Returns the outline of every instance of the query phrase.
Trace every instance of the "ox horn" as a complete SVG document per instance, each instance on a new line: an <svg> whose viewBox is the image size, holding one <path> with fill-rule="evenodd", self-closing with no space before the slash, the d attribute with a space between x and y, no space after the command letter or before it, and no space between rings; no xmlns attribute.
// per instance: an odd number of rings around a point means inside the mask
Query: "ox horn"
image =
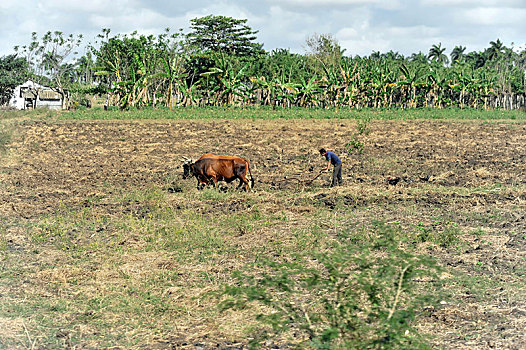
<svg viewBox="0 0 526 350"><path fill-rule="evenodd" d="M184 164L188 164L193 163L193 160L192 159L185 156L182 156L181 160Z"/></svg>

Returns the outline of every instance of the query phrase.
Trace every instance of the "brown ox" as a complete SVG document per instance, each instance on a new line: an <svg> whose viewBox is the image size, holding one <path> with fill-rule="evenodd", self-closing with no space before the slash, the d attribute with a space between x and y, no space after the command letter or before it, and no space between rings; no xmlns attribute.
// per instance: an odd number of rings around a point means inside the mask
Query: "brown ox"
<svg viewBox="0 0 526 350"><path fill-rule="evenodd" d="M183 178L186 178L193 175L198 181L197 187L198 189L206 185L211 184L215 187L218 181L225 180L228 184L236 179L240 180L238 187L239 189L244 183L246 191L255 184L251 173L249 161L243 158L230 156L220 156L208 154L205 154L193 164L189 159L183 164L184 171ZM247 178L247 169L251 178L250 183Z"/></svg>

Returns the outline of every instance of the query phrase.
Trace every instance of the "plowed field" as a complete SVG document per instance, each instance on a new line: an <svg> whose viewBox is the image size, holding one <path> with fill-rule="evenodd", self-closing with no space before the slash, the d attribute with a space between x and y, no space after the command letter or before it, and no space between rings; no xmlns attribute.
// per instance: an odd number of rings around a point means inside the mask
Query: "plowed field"
<svg viewBox="0 0 526 350"><path fill-rule="evenodd" d="M211 313L211 301L199 301L203 291L215 289L236 268L260 254L272 256L296 249L297 232L316 226L328 237L350 223L365 229L375 221L394 223L413 236L424 232L436 238L418 242L419 250L434 257L445 270L443 302L423 311L416 328L430 336L431 345L446 349L526 349L526 123L509 121L369 121L366 132L358 133L355 120L182 120L160 121L66 121L34 119L17 122L0 161L0 220L2 278L0 282L0 348L74 348L79 349L132 346L155 349L186 348L242 348L247 345L243 315ZM235 192L235 183L220 189L197 192L195 179L182 180L181 157L197 158L204 153L238 155L250 159L255 183L253 193ZM336 151L343 159L343 186L328 189L329 174L309 182L325 164L317 150L321 147ZM190 232L207 232L207 239L190 236L162 246L161 211L169 209L172 217L169 227L184 227ZM134 294L142 301L135 307L119 306L118 299L132 306Z"/></svg>

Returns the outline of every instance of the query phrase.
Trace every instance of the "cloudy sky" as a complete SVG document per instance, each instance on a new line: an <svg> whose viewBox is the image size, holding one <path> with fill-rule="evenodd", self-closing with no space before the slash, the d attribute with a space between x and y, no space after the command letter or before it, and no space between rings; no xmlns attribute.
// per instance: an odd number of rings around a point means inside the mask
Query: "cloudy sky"
<svg viewBox="0 0 526 350"><path fill-rule="evenodd" d="M466 52L481 50L489 46L489 42L499 39L508 47L524 46L526 42L526 0L264 0L52 0L0 0L0 57L12 53L15 45L29 45L32 32L37 32L40 36L46 32L58 30L68 34L83 34L86 42L93 41L102 28L110 28L113 34L137 31L142 34L158 34L168 27L175 31L182 27L187 32L191 19L212 14L248 20L247 24L254 30L258 30L258 42L263 43L266 50L285 48L297 53L305 53L305 40L314 34L331 34L346 51L347 55L368 55L375 51L385 52L392 50L407 55L419 52L427 53L432 45L441 43L449 55L455 45L467 46Z"/></svg>

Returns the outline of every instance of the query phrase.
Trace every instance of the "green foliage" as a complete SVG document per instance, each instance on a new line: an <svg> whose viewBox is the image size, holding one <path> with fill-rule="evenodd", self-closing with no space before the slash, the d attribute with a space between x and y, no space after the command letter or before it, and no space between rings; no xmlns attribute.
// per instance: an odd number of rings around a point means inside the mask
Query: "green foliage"
<svg viewBox="0 0 526 350"><path fill-rule="evenodd" d="M346 149L349 155L355 152L362 154L364 149L364 145L363 136L367 136L370 132L369 125L371 118L372 117L368 116L362 119L358 119L357 124L357 131L352 135L350 140L345 146Z"/></svg>
<svg viewBox="0 0 526 350"><path fill-rule="evenodd" d="M25 57L31 71L32 79L43 85L50 85L64 97L71 78L74 74L74 66L67 61L70 55L79 47L84 37L80 34L76 36L72 34L66 35L60 31L48 31L39 39L36 32L32 32L32 41L30 45L15 48L16 52L20 50Z"/></svg>
<svg viewBox="0 0 526 350"><path fill-rule="evenodd" d="M464 61L465 57L464 50L465 52L466 47L460 46L455 46L455 47L451 53L451 56L450 54L452 64L459 63Z"/></svg>
<svg viewBox="0 0 526 350"><path fill-rule="evenodd" d="M444 223L438 220L429 225L422 223L418 223L416 226L417 231L416 236L416 240L422 242L430 242L434 243L443 248L447 248L454 244L459 242L459 238L461 234L460 230L456 223L448 222Z"/></svg>
<svg viewBox="0 0 526 350"><path fill-rule="evenodd" d="M256 38L257 31L253 31L246 23L247 19L235 19L230 17L209 15L204 17L192 19L191 24L192 31L187 36L187 40L190 46L199 52L219 52L236 56L247 56L256 55L262 52L262 45L254 42Z"/></svg>
<svg viewBox="0 0 526 350"><path fill-rule="evenodd" d="M257 108L195 107L190 108L158 109L146 108L138 110L119 111L116 107L105 110L101 108L94 108L90 110L79 110L65 114L59 114L53 113L56 118L67 120L117 120L136 119L141 120L152 119L158 120L167 119L263 119L267 120L274 119L359 119L382 120L403 120L426 119L449 120L526 120L526 113L519 111L490 111L467 109L461 110L456 108L435 110L431 109L421 109L405 110L395 109L379 111L372 109L355 110L351 109L311 109L307 110L299 108L275 108L261 107Z"/></svg>
<svg viewBox="0 0 526 350"><path fill-rule="evenodd" d="M410 252L407 248L400 247L399 234L395 228L378 224L370 239L357 242L345 241L337 243L328 251L319 251L308 257L297 257L291 262L265 261L235 274L236 283L225 286L222 294L228 297L221 302L224 309L234 308L239 309L249 308L254 302L267 306L256 318L268 326L257 330L254 345L287 332L295 334L294 341L305 347L320 349L412 349L425 348L425 343L410 325L424 305L432 303L431 281L436 278L437 266L427 257ZM415 282L424 279L430 284L424 293Z"/></svg>
<svg viewBox="0 0 526 350"><path fill-rule="evenodd" d="M110 36L110 29L103 29L99 42L75 62L66 62L66 58L80 43L81 37L65 36L60 32L48 33L39 40L34 32L32 44L22 49L34 75L42 82L50 77L50 83L60 91L72 88L70 83L96 85L96 94L108 93L107 107L117 106L121 109L154 107L205 106L249 106L329 108L377 109L440 108L451 107L481 109L518 109L523 103L519 96L526 91L526 50L519 53L507 47L498 39L483 51L465 53L465 46L456 46L451 53L451 66L445 49L440 43L431 47L427 55L422 52L406 57L395 51L384 53L374 52L368 57L344 56L344 51L331 34L315 34L307 39L307 54L291 54L286 48L265 52L257 41L256 32L246 24L246 20L211 15L191 20L191 32L184 34L180 32L171 34L169 29L157 36L137 34ZM81 98L77 98L78 105L84 105Z"/></svg>
<svg viewBox="0 0 526 350"><path fill-rule="evenodd" d="M27 61L23 58L19 57L16 55L10 55L8 56L0 57L0 106L7 104L12 96L15 87L25 82L29 76Z"/></svg>
<svg viewBox="0 0 526 350"><path fill-rule="evenodd" d="M347 144L345 146L346 149L348 154L352 154L355 152L359 153L357 154L362 154L364 149L364 143L358 139L357 134L352 134L351 138Z"/></svg>
<svg viewBox="0 0 526 350"><path fill-rule="evenodd" d="M267 82L277 81L281 80L281 81L297 83L308 78L311 72L308 70L306 57L301 55L292 53L287 49L276 49L260 57L260 59L256 62L259 66L257 71L253 72L250 76L258 75L265 78Z"/></svg>
<svg viewBox="0 0 526 350"><path fill-rule="evenodd" d="M431 60L440 64L448 64L449 60L444 52L445 52L446 48L442 48L441 43L437 44L439 45L433 45L429 51L428 58Z"/></svg>
<svg viewBox="0 0 526 350"><path fill-rule="evenodd" d="M96 75L100 77L100 81L112 94L112 101L108 101L110 105L117 105L122 108L151 106L161 101L170 107L174 92L180 87L184 89L186 86L183 81L176 84L175 80L179 78L183 68L183 60L179 58L181 46L179 33L170 34L168 30L164 33L156 37L152 35L146 36L135 33L129 35L109 37L110 30L106 29L99 37L102 41L99 48L91 47L93 54L97 57L96 64Z"/></svg>
<svg viewBox="0 0 526 350"><path fill-rule="evenodd" d="M370 117L364 117L366 118L359 119L357 122L357 132L359 135L363 135L367 136L370 132L369 123L371 119Z"/></svg>
<svg viewBox="0 0 526 350"><path fill-rule="evenodd" d="M193 20L193 31L184 37L172 38L172 43L165 44L167 37L157 39L133 34L131 38L108 38L97 55L97 62L108 65L99 72L113 96L108 101L109 105L118 105L122 108L153 106L253 106L290 107L407 108L425 107L430 108L456 107L465 108L487 108L503 105L496 99L504 94L524 91L523 64L519 56L511 50L499 55L481 54L481 62L474 53L464 55L463 47L457 47L452 54L453 66L446 66L448 59L441 44L433 46L429 54L431 61L422 53L406 58L396 52L374 53L369 57L345 57L338 43L328 34L314 36L307 41L311 51L306 55L291 54L288 50L279 49L265 54L256 43L251 54L243 47L254 38L251 29L244 25L245 21L219 16L208 16ZM102 53L110 55L106 59Z"/></svg>
<svg viewBox="0 0 526 350"><path fill-rule="evenodd" d="M315 34L306 39L306 44L309 50L308 56L311 60L311 64L318 73L322 73L332 67L337 67L341 61L345 50L341 48L341 47L335 38L330 34Z"/></svg>

